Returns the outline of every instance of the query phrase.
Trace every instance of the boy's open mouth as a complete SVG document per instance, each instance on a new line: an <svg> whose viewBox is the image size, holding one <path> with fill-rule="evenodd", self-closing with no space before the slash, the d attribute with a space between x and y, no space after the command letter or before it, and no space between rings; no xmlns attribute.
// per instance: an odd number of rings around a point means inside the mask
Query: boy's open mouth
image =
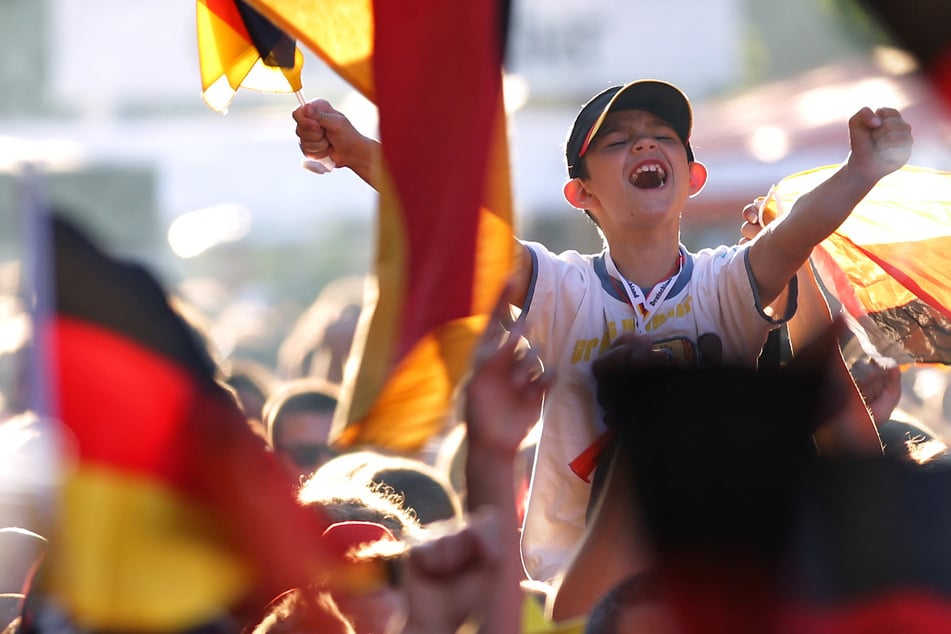
<svg viewBox="0 0 951 634"><path fill-rule="evenodd" d="M652 189L660 187L665 184L667 176L663 167L658 163L650 163L639 166L633 173L631 179L631 183L636 187L644 189Z"/></svg>

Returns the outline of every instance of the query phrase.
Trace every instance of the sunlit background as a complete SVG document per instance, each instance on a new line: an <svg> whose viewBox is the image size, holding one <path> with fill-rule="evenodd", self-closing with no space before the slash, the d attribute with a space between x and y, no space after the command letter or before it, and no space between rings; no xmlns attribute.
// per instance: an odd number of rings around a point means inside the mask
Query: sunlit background
<svg viewBox="0 0 951 634"><path fill-rule="evenodd" d="M247 357L274 367L281 342L308 305L332 281L369 272L374 245L375 194L346 169L319 176L303 169L290 112L298 105L294 96L239 92L227 116L213 112L201 102L193 0L3 0L0 10L0 274L0 388L14 382L14 365L4 360L30 337L16 292L24 246L15 188L18 165L37 165L44 194L85 224L111 248L147 262L166 284L203 317L222 358ZM741 206L790 173L843 160L847 150L846 119L862 105L901 107L915 128L914 164L951 169L951 124L909 55L892 46L874 22L848 0L670 0L662 3L627 0L514 0L505 96L511 119L512 174L520 235L560 248L599 249L599 239L591 226L562 200L564 138L580 103L605 86L644 77L664 78L683 87L695 106L694 149L710 170L710 183L685 211L684 241L693 248L737 239ZM307 50L302 89L308 99L323 97L348 114L359 128L372 135L376 126L375 110ZM418 152L427 152L426 139L419 139Z"/></svg>

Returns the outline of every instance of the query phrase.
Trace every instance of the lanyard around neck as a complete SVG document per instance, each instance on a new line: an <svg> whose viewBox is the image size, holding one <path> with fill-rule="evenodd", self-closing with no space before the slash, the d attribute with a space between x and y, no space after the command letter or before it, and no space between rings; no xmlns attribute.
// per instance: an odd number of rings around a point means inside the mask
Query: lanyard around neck
<svg viewBox="0 0 951 634"><path fill-rule="evenodd" d="M646 292L636 285L622 277L625 283L612 277L612 282L620 294L625 298L633 310L635 318L635 327L637 332L645 332L647 326L672 289L683 268L684 260L683 252L679 252L677 261L666 279L659 282Z"/></svg>

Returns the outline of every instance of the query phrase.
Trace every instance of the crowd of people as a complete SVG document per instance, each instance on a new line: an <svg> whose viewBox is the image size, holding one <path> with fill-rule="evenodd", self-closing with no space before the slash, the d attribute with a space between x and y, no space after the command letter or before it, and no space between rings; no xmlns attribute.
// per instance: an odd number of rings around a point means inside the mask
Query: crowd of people
<svg viewBox="0 0 951 634"><path fill-rule="evenodd" d="M691 252L680 243L680 216L687 198L701 193L708 174L689 143L694 118L685 94L665 82L640 81L607 89L582 106L567 139L565 200L589 217L605 241L601 254L553 253L539 243L519 241L520 264L501 296L473 358L472 370L459 393L459 414L425 452L409 455L374 447L338 447L332 419L360 307L351 300L329 312L318 302L287 343L273 369L235 357L221 364L220 379L242 411L262 450L279 463L296 501L327 524L321 539L348 561L378 572L366 583L330 579L284 590L259 604L195 626L194 631L354 633L612 633L944 631L951 626L951 569L935 569L951 549L931 541L951 515L939 497L891 509L900 518L876 525L904 495L917 500L951 477L942 416L926 421L905 378L916 372L867 356L837 320L795 322L819 314L816 297L797 275L814 247L833 231L877 181L909 160L911 128L896 109L861 109L849 122L851 150L837 175L804 196L785 217L764 226L756 203L741 211L746 222L736 244ZM355 130L345 115L320 99L294 111L301 151L309 158L331 157L339 168L351 168L371 186L378 180L379 143ZM49 603L30 601L31 584L43 558L45 537L13 526L0 536L28 559L14 569L0 559L8 632L81 631L49 616ZM0 427L5 460L21 459L36 432L28 412L12 412ZM763 355L766 340L793 325L807 332L791 361ZM911 513L921 511L928 527L911 534Z"/></svg>

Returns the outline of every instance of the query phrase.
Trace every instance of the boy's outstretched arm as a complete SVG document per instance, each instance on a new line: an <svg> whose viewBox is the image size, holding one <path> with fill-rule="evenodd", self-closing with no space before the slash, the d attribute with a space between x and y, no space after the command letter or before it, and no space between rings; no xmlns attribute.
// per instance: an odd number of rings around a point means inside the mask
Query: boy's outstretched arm
<svg viewBox="0 0 951 634"><path fill-rule="evenodd" d="M799 199L789 212L766 227L754 240L750 247L749 262L764 306L771 303L779 296L798 269L805 263L816 245L833 233L872 188L881 178L903 166L909 159L912 146L911 127L894 108L883 108L873 111L866 106L849 119L850 153L845 163L833 176Z"/></svg>
<svg viewBox="0 0 951 634"><path fill-rule="evenodd" d="M380 151L379 142L360 133L343 113L335 110L327 100L318 99L294 110L292 116L297 124L296 133L300 141L300 148L304 156L315 160L330 156L338 167L348 167L374 189L378 189L378 177L377 168Z"/></svg>
<svg viewBox="0 0 951 634"><path fill-rule="evenodd" d="M327 100L317 99L297 108L291 113L297 125L295 130L300 142L300 148L305 157L313 159L332 157L337 167L348 167L370 186L379 191L378 162L381 156L381 147L379 142L360 133L343 113L335 110ZM517 241L517 264L513 279L512 304L522 308L528 292L533 272L531 256L527 247Z"/></svg>

